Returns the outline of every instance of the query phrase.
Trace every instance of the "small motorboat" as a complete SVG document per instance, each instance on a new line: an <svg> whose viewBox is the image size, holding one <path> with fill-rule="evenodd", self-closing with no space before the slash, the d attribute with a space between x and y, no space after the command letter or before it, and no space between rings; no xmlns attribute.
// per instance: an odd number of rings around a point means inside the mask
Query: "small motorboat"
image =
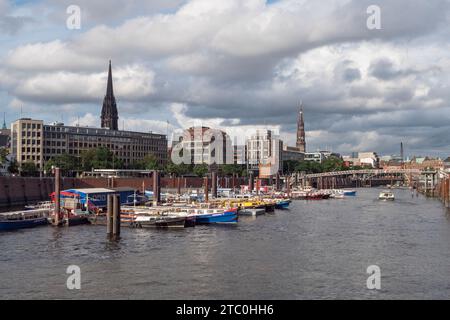
<svg viewBox="0 0 450 320"><path fill-rule="evenodd" d="M174 215L163 216L159 215L138 215L132 225L132 227L137 228L184 228L185 226L186 216Z"/></svg>
<svg viewBox="0 0 450 320"><path fill-rule="evenodd" d="M330 196L330 198L337 199L345 199L345 195L342 193L332 193Z"/></svg>
<svg viewBox="0 0 450 320"><path fill-rule="evenodd" d="M287 209L289 206L291 202L291 200L287 199L282 199L284 200L280 200L276 202L275 207L277 209Z"/></svg>
<svg viewBox="0 0 450 320"><path fill-rule="evenodd" d="M237 207L232 209L208 209L204 212L200 213L201 209L198 210L197 214L195 214L196 220L196 224L212 224L216 223L225 224L236 224L238 220ZM264 210L266 209L261 209Z"/></svg>
<svg viewBox="0 0 450 320"><path fill-rule="evenodd" d="M378 199L379 197L379 200L387 201L389 200L391 201L395 200L395 197L393 193L389 191L384 191L380 193Z"/></svg>
<svg viewBox="0 0 450 320"><path fill-rule="evenodd" d="M250 208L248 209L242 209L238 211L239 215L248 216L256 216L265 214L265 209L259 208Z"/></svg>
<svg viewBox="0 0 450 320"><path fill-rule="evenodd" d="M345 196L356 196L356 192L357 194L356 190L343 190L344 197Z"/></svg>

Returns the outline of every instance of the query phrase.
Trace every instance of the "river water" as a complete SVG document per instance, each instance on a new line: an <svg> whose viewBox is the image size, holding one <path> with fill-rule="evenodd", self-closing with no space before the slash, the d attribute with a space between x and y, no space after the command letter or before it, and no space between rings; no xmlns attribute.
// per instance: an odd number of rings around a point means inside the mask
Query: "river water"
<svg viewBox="0 0 450 320"><path fill-rule="evenodd" d="M396 202L381 202L376 199L380 189L358 189L358 196L339 200L309 201L293 201L290 209L254 218L241 218L237 226L203 226L181 230L145 230L123 229L120 242L107 242L105 226L81 226L66 228L43 227L0 234L0 299L256 299L450 299L450 217L439 201L411 195L408 190L395 190ZM81 290L68 290L66 269L71 264L81 268ZM381 268L381 290L367 290L367 268L372 264Z"/></svg>

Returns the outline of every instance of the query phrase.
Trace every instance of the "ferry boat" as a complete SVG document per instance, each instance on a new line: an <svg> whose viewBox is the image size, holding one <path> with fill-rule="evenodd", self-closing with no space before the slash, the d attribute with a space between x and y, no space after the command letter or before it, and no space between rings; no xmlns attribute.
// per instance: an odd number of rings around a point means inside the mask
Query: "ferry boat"
<svg viewBox="0 0 450 320"><path fill-rule="evenodd" d="M7 231L28 228L32 228L38 226L46 225L48 222L47 218L50 212L48 209L39 209L37 210L27 210L14 212L4 213L0 213L0 231Z"/></svg>
<svg viewBox="0 0 450 320"><path fill-rule="evenodd" d="M387 201L391 201L395 200L395 197L393 193L389 191L382 191L379 195L379 200Z"/></svg>

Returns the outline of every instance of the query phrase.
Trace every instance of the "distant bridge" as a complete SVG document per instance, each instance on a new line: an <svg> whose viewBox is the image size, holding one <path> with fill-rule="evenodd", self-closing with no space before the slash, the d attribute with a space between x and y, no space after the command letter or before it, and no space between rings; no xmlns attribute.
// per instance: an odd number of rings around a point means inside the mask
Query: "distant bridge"
<svg viewBox="0 0 450 320"><path fill-rule="evenodd" d="M309 179L313 178L330 177L339 177L353 175L369 175L373 176L380 175L411 174L415 174L416 175L421 173L421 170L417 169L365 169L363 170L351 170L341 171L329 172L313 174L308 174L302 177Z"/></svg>
<svg viewBox="0 0 450 320"><path fill-rule="evenodd" d="M392 169L373 169L351 170L329 172L312 174L301 175L297 173L289 177L289 183L291 186L306 185L311 185L316 187L319 189L325 189L348 186L359 187L377 185L381 185L387 183L391 184L395 181L402 181L410 185L416 184L420 176L423 172L419 169L404 169L394 168Z"/></svg>

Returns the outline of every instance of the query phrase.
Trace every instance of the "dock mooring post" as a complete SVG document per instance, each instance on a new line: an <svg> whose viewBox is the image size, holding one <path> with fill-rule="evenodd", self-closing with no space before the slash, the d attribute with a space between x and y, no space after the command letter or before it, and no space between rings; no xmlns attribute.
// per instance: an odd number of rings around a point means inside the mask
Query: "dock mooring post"
<svg viewBox="0 0 450 320"><path fill-rule="evenodd" d="M288 197L290 197L291 191L290 180L290 176L287 176L286 179L286 192Z"/></svg>
<svg viewBox="0 0 450 320"><path fill-rule="evenodd" d="M212 196L213 198L217 198L217 188L218 180L217 173L218 172L214 171L212 173Z"/></svg>
<svg viewBox="0 0 450 320"><path fill-rule="evenodd" d="M256 177L255 183L256 195L259 196L260 184L260 182L259 177Z"/></svg>
<svg viewBox="0 0 450 320"><path fill-rule="evenodd" d="M161 190L160 185L160 175L159 171L155 170L153 172L153 205L156 206L160 203L161 199L160 194Z"/></svg>
<svg viewBox="0 0 450 320"><path fill-rule="evenodd" d="M55 169L54 167L55 181L55 200L54 219L54 224L55 226L59 226L60 221L59 221L61 209L60 205L61 181L61 177L60 168L56 167Z"/></svg>
<svg viewBox="0 0 450 320"><path fill-rule="evenodd" d="M181 182L182 184L181 180L181 177L177 177L177 193L180 197L181 193Z"/></svg>
<svg viewBox="0 0 450 320"><path fill-rule="evenodd" d="M249 180L248 185L249 193L252 193L254 188L254 178L252 170L249 174Z"/></svg>
<svg viewBox="0 0 450 320"><path fill-rule="evenodd" d="M278 172L277 171L275 185L275 189L276 191L280 191L280 173Z"/></svg>
<svg viewBox="0 0 450 320"><path fill-rule="evenodd" d="M120 237L121 218L120 213L121 212L120 195L113 195L113 237L116 238Z"/></svg>
<svg viewBox="0 0 450 320"><path fill-rule="evenodd" d="M209 189L208 185L209 181L208 182L208 177L206 177L208 176L204 177L204 200L207 204L209 201Z"/></svg>
<svg viewBox="0 0 450 320"><path fill-rule="evenodd" d="M107 211L106 220L107 232L107 236L110 238L113 233L113 213L114 199L112 194L109 194L107 197Z"/></svg>

